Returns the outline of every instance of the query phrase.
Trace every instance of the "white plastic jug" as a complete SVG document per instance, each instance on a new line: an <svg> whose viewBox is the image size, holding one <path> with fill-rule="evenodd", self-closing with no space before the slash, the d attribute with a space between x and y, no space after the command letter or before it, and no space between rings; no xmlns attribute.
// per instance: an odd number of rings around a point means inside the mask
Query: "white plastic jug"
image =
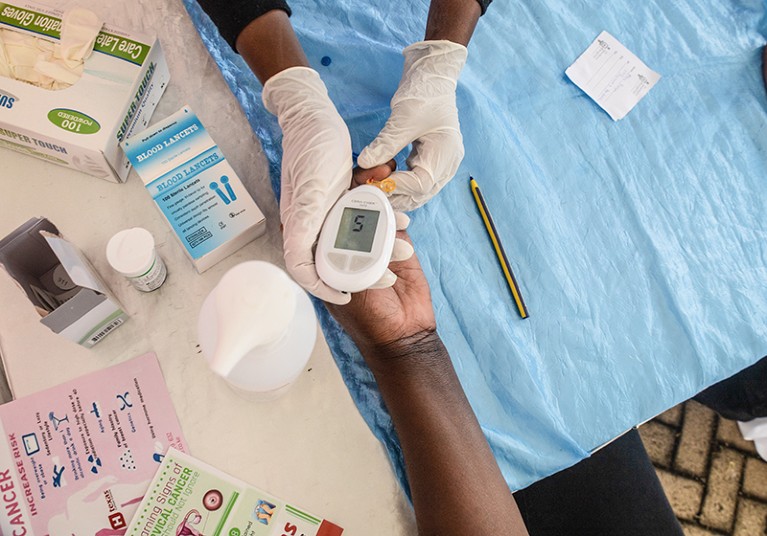
<svg viewBox="0 0 767 536"><path fill-rule="evenodd" d="M316 339L316 317L310 300L304 291L281 269L267 262L249 260L228 270L203 302L198 321L198 333L201 349L212 370L238 389L265 395L259 398L271 398L283 393L298 377L308 361Z"/></svg>

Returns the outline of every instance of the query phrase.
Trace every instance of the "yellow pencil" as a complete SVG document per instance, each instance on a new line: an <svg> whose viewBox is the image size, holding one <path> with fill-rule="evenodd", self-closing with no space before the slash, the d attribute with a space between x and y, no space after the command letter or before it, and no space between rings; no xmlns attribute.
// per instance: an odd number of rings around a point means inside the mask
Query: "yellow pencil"
<svg viewBox="0 0 767 536"><path fill-rule="evenodd" d="M529 315L511 267L499 238L491 215L476 181L470 176L470 186L481 216L484 222L496 253L518 309L520 315L523 319L528 318Z"/></svg>

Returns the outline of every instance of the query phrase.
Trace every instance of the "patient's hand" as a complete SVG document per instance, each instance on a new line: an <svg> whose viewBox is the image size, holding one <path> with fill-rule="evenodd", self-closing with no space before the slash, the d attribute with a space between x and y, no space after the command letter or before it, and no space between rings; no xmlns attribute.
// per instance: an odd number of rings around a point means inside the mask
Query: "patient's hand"
<svg viewBox="0 0 767 536"><path fill-rule="evenodd" d="M391 262L389 267L397 276L397 280L391 288L373 289L353 294L350 303L342 306L326 304L330 312L353 339L365 357L370 360L374 356L390 356L402 354L406 346L421 339L434 337L436 330L436 326L428 284L416 255L414 253L408 260ZM367 170L357 168L354 172L354 181L356 185L365 184L368 179L381 180L388 177L395 167L393 162ZM405 231L398 231L397 237L413 244Z"/></svg>
<svg viewBox="0 0 767 536"><path fill-rule="evenodd" d="M389 177L396 169L396 162L393 160L388 161L390 162L369 169L365 169L358 167L353 170L352 184L351 188L366 184L368 180L380 181Z"/></svg>
<svg viewBox="0 0 767 536"><path fill-rule="evenodd" d="M403 347L423 338L429 338L436 333L436 324L428 284L416 255L406 260L392 263L388 266L397 276L397 281L392 287L381 289L373 289L353 294L350 303L342 306L327 303L327 308L352 338L366 358L374 356L393 356L402 354ZM399 231L397 237L410 242L409 236L403 231Z"/></svg>

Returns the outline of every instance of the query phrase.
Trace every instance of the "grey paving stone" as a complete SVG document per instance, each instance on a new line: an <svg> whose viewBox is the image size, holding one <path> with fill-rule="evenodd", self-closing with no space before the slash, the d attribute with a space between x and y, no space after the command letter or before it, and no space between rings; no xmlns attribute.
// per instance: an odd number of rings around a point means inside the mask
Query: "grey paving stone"
<svg viewBox="0 0 767 536"><path fill-rule="evenodd" d="M665 470L660 469L656 471L674 512L677 517L682 520L693 521L700 508L704 489L701 483L689 478L677 475Z"/></svg>
<svg viewBox="0 0 767 536"><path fill-rule="evenodd" d="M741 476L744 464L743 455L731 449L724 449L714 454L706 488L706 494L701 512L700 520L703 525L725 531L731 530L735 515Z"/></svg>
<svg viewBox="0 0 767 536"><path fill-rule="evenodd" d="M693 401L675 407L640 427L640 435L677 516L681 520L685 536L767 536L767 463L757 456L752 442L743 440L736 422L720 418L706 408ZM674 441L679 441L675 459L668 465L669 456L674 454ZM680 428L683 414L685 427ZM716 427L716 438L711 436Z"/></svg>
<svg viewBox="0 0 767 536"><path fill-rule="evenodd" d="M682 525L685 536L719 536L719 533L713 532L696 525L684 523Z"/></svg>
<svg viewBox="0 0 767 536"><path fill-rule="evenodd" d="M733 536L759 536L767 534L767 505L746 499L741 499L739 503L736 522Z"/></svg>
<svg viewBox="0 0 767 536"><path fill-rule="evenodd" d="M746 461L745 473L743 481L743 491L748 494L763 500L767 502L767 463L760 458L752 458L748 457Z"/></svg>
<svg viewBox="0 0 767 536"><path fill-rule="evenodd" d="M680 442L674 462L675 469L703 478L708 465L708 455L716 416L713 411L694 401L689 401L685 404L684 413L684 420Z"/></svg>
<svg viewBox="0 0 767 536"><path fill-rule="evenodd" d="M737 425L736 421L729 420L720 418L719 421L717 433L717 439L731 446L751 453L756 454L756 450L752 441L748 441L743 438Z"/></svg>
<svg viewBox="0 0 767 536"><path fill-rule="evenodd" d="M683 410L684 404L680 404L673 407L661 414L656 417L655 420L658 420L670 426L679 427L681 421Z"/></svg>
<svg viewBox="0 0 767 536"><path fill-rule="evenodd" d="M654 465L666 468L670 467L676 438L676 431L665 425L655 421L650 421L639 428L639 432L644 446Z"/></svg>

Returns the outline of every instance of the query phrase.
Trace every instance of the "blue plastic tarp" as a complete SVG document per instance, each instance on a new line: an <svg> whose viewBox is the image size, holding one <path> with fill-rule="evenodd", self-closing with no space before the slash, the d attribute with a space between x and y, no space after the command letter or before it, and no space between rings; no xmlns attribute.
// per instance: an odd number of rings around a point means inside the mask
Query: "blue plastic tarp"
<svg viewBox="0 0 767 536"><path fill-rule="evenodd" d="M765 43L763 0L665 0L593 2L550 0L515 2L495 1L479 23L458 88L458 106L467 154L454 180L426 206L412 213L410 232L431 286L439 332L446 344L468 396L510 486L517 489L579 461L603 443L767 355L767 187L767 101L761 77L761 49ZM401 48L423 38L428 1L292 0L293 24L314 68L319 71L351 132L355 153L372 140L385 122L403 63ZM603 29L609 31L663 78L626 118L616 123L563 74ZM278 192L281 134L274 118L262 108L259 84L192 0L184 0L195 24L263 144ZM398 475L405 482L401 453L375 384L353 344L322 308L320 320L335 359L357 406L377 437L385 444ZM469 174L478 178L532 316L520 319L468 187Z"/></svg>

